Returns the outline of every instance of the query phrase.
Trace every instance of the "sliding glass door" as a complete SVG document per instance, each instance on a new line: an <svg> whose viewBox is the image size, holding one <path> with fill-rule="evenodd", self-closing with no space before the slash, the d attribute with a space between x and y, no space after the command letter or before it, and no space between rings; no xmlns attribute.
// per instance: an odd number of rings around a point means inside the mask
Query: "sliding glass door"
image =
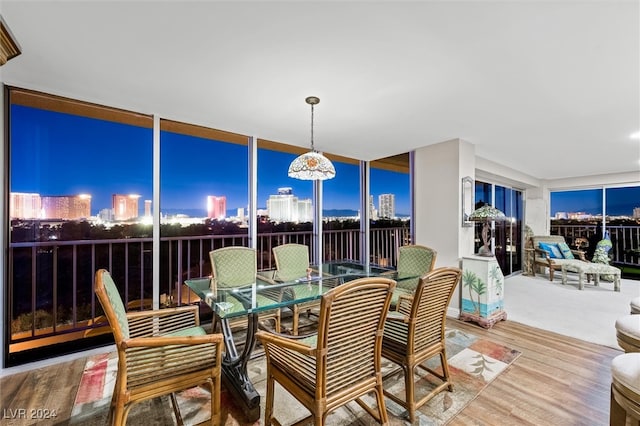
<svg viewBox="0 0 640 426"><path fill-rule="evenodd" d="M509 275L522 270L523 198L522 191L508 187L477 181L475 189L476 209L486 203L494 206L505 214L506 220L492 223L493 236L492 248L504 275ZM482 243L478 236L475 243L475 253ZM482 224L476 224L477 234L479 235Z"/></svg>

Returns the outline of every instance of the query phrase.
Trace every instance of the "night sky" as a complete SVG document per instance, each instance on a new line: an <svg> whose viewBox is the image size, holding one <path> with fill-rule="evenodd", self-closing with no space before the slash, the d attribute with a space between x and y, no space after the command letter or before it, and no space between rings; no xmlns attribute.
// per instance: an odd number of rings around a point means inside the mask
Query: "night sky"
<svg viewBox="0 0 640 426"><path fill-rule="evenodd" d="M92 195L92 214L96 214L100 209L111 208L111 194L140 194L141 200L152 199L152 130L132 126L12 105L11 192L38 193L42 195L72 195L84 193ZM248 171L246 146L163 132L161 136L161 210L205 209L207 195L226 196L228 210L247 206ZM258 207L263 209L270 194L276 194L279 187L291 187L298 198L312 198L312 183L287 177L288 166L296 155L260 149L258 153ZM357 165L335 163L337 177L323 183L324 209L359 209L359 173ZM397 214L409 214L409 180L407 174L371 169L371 190L377 207L377 195L384 193L395 193Z"/></svg>
<svg viewBox="0 0 640 426"><path fill-rule="evenodd" d="M11 109L12 118L11 173L10 191L51 195L73 195L84 193L92 195L92 214L111 206L111 194L140 194L141 200L152 199L152 130L14 105ZM174 211L196 209L205 210L207 195L226 196L228 210L247 207L248 170L246 146L213 141L194 137L163 132L161 136L161 210ZM291 187L298 198L312 198L312 182L289 178L286 172L295 155L265 150L258 150L258 207L263 209L270 194L276 194L279 187ZM359 171L357 165L335 163L336 178L323 182L323 209L359 209ZM378 208L378 194L395 193L396 215L409 214L409 180L407 174L371 169L371 193ZM602 204L602 190L553 192L551 199L551 216L558 212L584 212L599 215ZM640 207L640 186L607 189L607 213L611 215L631 215L634 207Z"/></svg>

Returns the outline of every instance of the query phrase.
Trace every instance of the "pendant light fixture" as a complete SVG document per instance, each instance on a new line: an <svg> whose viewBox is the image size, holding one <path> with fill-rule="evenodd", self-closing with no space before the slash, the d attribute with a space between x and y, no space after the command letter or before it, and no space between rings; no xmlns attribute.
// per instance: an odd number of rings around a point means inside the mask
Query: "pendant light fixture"
<svg viewBox="0 0 640 426"><path fill-rule="evenodd" d="M302 180L325 180L335 177L335 169L331 161L319 152L314 149L313 129L314 119L314 105L317 105L320 101L318 97L310 96L305 99L305 102L311 106L311 151L303 154L293 160L289 167L288 176L294 178Z"/></svg>

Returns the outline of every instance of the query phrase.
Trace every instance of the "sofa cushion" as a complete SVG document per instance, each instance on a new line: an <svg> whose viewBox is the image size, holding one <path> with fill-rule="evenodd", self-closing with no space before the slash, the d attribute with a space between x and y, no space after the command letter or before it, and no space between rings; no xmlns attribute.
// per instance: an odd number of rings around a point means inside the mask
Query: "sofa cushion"
<svg viewBox="0 0 640 426"><path fill-rule="evenodd" d="M560 259L564 258L557 244L553 243L549 243L539 242L539 247L543 250L547 251L548 252L550 257L556 259Z"/></svg>
<svg viewBox="0 0 640 426"><path fill-rule="evenodd" d="M557 244L562 254L562 256L566 259L574 259L574 256L570 248L566 242L562 242Z"/></svg>

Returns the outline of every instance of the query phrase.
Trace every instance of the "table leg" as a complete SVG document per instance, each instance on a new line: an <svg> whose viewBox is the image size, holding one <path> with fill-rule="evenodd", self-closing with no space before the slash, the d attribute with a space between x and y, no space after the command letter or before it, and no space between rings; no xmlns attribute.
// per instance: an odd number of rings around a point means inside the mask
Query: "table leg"
<svg viewBox="0 0 640 426"><path fill-rule="evenodd" d="M620 273L618 273L614 275L614 291L619 292L620 292Z"/></svg>
<svg viewBox="0 0 640 426"><path fill-rule="evenodd" d="M223 379L228 388L233 395L235 401L239 403L248 420L252 422L259 420L260 414L260 397L249 377L247 371L247 364L250 358L256 342L255 333L258 327L258 314L249 314L246 333L245 344L242 353L238 354L233 338L232 332L227 319L220 319L221 328L224 336L225 350L222 366Z"/></svg>
<svg viewBox="0 0 640 426"><path fill-rule="evenodd" d="M599 286L600 278L600 273L595 273L593 274L594 280L594 286Z"/></svg>

